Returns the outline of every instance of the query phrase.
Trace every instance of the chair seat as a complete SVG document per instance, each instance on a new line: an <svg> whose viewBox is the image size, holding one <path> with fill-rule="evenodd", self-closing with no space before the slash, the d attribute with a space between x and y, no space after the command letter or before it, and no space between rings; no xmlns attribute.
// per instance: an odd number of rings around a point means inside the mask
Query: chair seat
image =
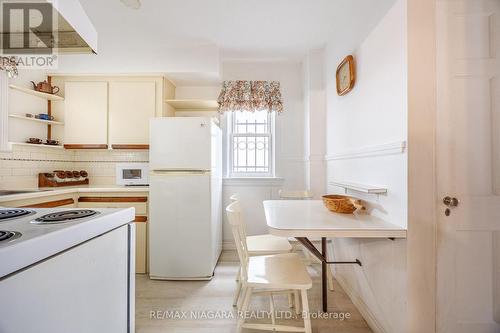
<svg viewBox="0 0 500 333"><path fill-rule="evenodd" d="M310 289L312 286L312 281L307 271L306 267L298 255L294 253L282 254L263 256L250 257L248 263L248 277L247 282L248 286L259 288L294 289Z"/></svg>
<svg viewBox="0 0 500 333"><path fill-rule="evenodd" d="M291 244L288 242L287 238L274 236L269 234L263 234L265 235L248 236L246 237L247 248L250 256L259 255L275 254L291 252L292 248Z"/></svg>

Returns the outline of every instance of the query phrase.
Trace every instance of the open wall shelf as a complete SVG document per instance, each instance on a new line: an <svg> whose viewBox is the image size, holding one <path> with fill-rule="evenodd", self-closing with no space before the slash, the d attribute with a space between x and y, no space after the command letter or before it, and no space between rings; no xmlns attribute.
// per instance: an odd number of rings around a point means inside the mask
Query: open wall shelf
<svg viewBox="0 0 500 333"><path fill-rule="evenodd" d="M11 84L10 83L9 88L23 93L29 95L37 97L46 101L47 109L46 113L50 116L52 115L52 102L57 101L64 101L63 97L53 94L46 93L37 91L31 88L24 87ZM27 117L23 114L9 114L9 118L32 122L45 125L47 129L47 134L46 139L51 141L52 137L52 126L62 126L65 124L59 121L38 119L33 117ZM50 148L63 149L63 146L57 146L42 144L33 144L22 142L9 142L10 145L34 146ZM50 86L52 80L51 76L48 76L46 81Z"/></svg>
<svg viewBox="0 0 500 333"><path fill-rule="evenodd" d="M355 183L348 182L342 181L332 181L328 184L335 186L343 188L347 190L351 190L364 193L373 194L386 194L388 189L382 186L377 186Z"/></svg>
<svg viewBox="0 0 500 333"><path fill-rule="evenodd" d="M180 111L183 110L195 110L212 111L216 111L218 108L218 102L215 100L211 100L189 99L168 99L164 101L175 109Z"/></svg>
<svg viewBox="0 0 500 333"><path fill-rule="evenodd" d="M54 94L50 94L36 91L32 89L27 88L18 86L12 84L8 86L10 87L9 88L34 96L48 100L57 101L62 101L65 99L62 97Z"/></svg>
<svg viewBox="0 0 500 333"><path fill-rule="evenodd" d="M19 142L9 142L9 145L26 146L35 147L39 147L53 149L63 149L65 148L61 145L56 145L38 144L34 144Z"/></svg>
<svg viewBox="0 0 500 333"><path fill-rule="evenodd" d="M45 120L34 118L30 118L25 116L13 114L10 114L9 117L17 119L20 119L28 121L36 122L48 125L64 125L64 123L62 122L55 121Z"/></svg>

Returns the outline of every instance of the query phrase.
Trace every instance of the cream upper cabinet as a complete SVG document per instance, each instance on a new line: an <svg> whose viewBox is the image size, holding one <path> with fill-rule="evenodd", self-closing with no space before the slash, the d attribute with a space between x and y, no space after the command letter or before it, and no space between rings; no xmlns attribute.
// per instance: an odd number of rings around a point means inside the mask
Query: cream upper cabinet
<svg viewBox="0 0 500 333"><path fill-rule="evenodd" d="M112 148L118 148L118 145L149 145L149 119L155 117L157 99L156 96L156 83L153 81L114 81L109 83L109 142Z"/></svg>
<svg viewBox="0 0 500 333"><path fill-rule="evenodd" d="M64 118L65 122L64 133L64 143L67 148L71 148L72 145L99 145L94 148L106 148L107 143L108 111L108 82L84 81L80 82L72 81L65 83L65 107Z"/></svg>
<svg viewBox="0 0 500 333"><path fill-rule="evenodd" d="M165 81L163 77L150 76L55 76L52 81L61 88L61 92L65 97L65 103L54 103L52 111L57 118L64 122L64 137L63 141L65 148L74 149L85 149L89 148L102 149L110 148L119 149L149 149L149 120L155 116L159 117L165 114L164 109ZM58 129L54 128L56 137L63 137Z"/></svg>

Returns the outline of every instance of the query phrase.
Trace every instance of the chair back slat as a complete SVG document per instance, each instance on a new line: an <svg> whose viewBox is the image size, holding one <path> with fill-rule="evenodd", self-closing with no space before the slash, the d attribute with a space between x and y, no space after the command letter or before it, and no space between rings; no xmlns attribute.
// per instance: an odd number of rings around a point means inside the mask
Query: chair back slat
<svg viewBox="0 0 500 333"><path fill-rule="evenodd" d="M279 197L280 199L293 200L303 200L312 199L313 197L313 193L312 195L311 191L305 190L280 190L279 193Z"/></svg>
<svg viewBox="0 0 500 333"><path fill-rule="evenodd" d="M231 226L233 236L242 270L242 277L245 281L247 276L248 254L248 250L246 240L246 236L241 236L245 234L244 227L244 223L241 214L241 209L239 201L235 201L226 207L226 212L228 219L229 223Z"/></svg>
<svg viewBox="0 0 500 333"><path fill-rule="evenodd" d="M240 233L240 237L245 240L247 236L247 232L246 225L242 219L242 225L240 229L239 228ZM231 203L232 202L240 202L240 197L238 193L235 193L230 196ZM241 210L241 206L240 207L240 212ZM241 203L239 204L241 205Z"/></svg>

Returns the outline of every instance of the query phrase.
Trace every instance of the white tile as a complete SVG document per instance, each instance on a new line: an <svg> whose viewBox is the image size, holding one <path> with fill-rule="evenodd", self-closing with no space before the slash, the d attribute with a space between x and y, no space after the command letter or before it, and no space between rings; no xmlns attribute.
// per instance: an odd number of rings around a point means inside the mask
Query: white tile
<svg viewBox="0 0 500 333"><path fill-rule="evenodd" d="M14 153L10 152L0 152L0 158L5 159L7 159L12 158L12 154Z"/></svg>
<svg viewBox="0 0 500 333"><path fill-rule="evenodd" d="M13 151L13 158L18 159L29 159L30 157L30 153L28 152L19 151L15 151L14 153Z"/></svg>
<svg viewBox="0 0 500 333"><path fill-rule="evenodd" d="M28 168L14 168L16 169L12 169L12 175L15 176L30 176L31 174L31 170Z"/></svg>
<svg viewBox="0 0 500 333"><path fill-rule="evenodd" d="M12 170L13 169L2 166L0 169L0 176L8 176L12 175Z"/></svg>
<svg viewBox="0 0 500 333"><path fill-rule="evenodd" d="M33 152L30 154L30 158L32 159L41 160L46 159L46 154L38 152Z"/></svg>

